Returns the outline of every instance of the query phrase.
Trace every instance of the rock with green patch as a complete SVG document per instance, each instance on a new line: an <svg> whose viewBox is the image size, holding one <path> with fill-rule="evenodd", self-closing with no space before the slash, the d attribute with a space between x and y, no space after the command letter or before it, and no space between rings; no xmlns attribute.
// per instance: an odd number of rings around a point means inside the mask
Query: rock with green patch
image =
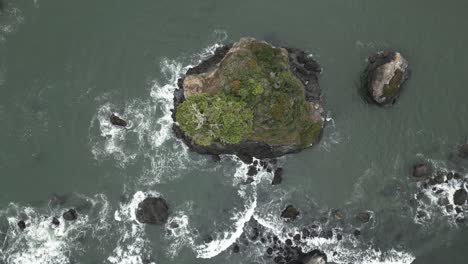
<svg viewBox="0 0 468 264"><path fill-rule="evenodd" d="M394 104L401 92L403 83L409 78L409 70L407 61L399 52L389 51L382 51L372 55L368 59L369 64L366 71L367 77L366 88L370 96L375 103L381 106L388 106Z"/></svg>
<svg viewBox="0 0 468 264"><path fill-rule="evenodd" d="M300 151L319 141L325 121L318 78L321 69L317 62L308 54L300 50L272 46L268 43L250 38L242 38L240 41L217 49L214 55L188 71L184 77L179 80L179 87L174 94L174 132L180 138L194 151L204 154L232 154L263 158L269 158Z"/></svg>

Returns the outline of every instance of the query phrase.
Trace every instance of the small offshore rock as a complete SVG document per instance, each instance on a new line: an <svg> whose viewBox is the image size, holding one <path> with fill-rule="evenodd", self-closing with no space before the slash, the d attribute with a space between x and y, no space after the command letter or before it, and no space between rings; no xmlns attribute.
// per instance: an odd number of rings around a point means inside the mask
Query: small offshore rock
<svg viewBox="0 0 468 264"><path fill-rule="evenodd" d="M233 243L232 252L235 253L239 253L240 252L240 248L238 244L236 242L234 245Z"/></svg>
<svg viewBox="0 0 468 264"><path fill-rule="evenodd" d="M25 230L26 228L26 224L24 220L19 220L21 221L18 221L17 225L21 231Z"/></svg>
<svg viewBox="0 0 468 264"><path fill-rule="evenodd" d="M357 237L361 235L361 231L359 229L355 229L357 230L354 230L353 234Z"/></svg>
<svg viewBox="0 0 468 264"><path fill-rule="evenodd" d="M293 220L297 218L298 217L300 213L294 206L290 205L288 205L283 211L281 214L281 217Z"/></svg>
<svg viewBox="0 0 468 264"><path fill-rule="evenodd" d="M392 51L382 51L374 54L368 58L367 77L367 91L375 103L381 106L388 106L394 104L401 92L403 83L409 78L409 69L407 60L398 52Z"/></svg>
<svg viewBox="0 0 468 264"><path fill-rule="evenodd" d="M465 204L467 199L468 199L468 194L466 190L464 189L458 189L454 194L453 196L454 204L459 205L463 205Z"/></svg>
<svg viewBox="0 0 468 264"><path fill-rule="evenodd" d="M211 155L212 160L215 162L220 162L221 160L221 159L220 155Z"/></svg>
<svg viewBox="0 0 468 264"><path fill-rule="evenodd" d="M363 212L359 212L356 216L357 219L363 223L365 223L369 222L369 221L371 217L371 216L370 212L366 211L361 211Z"/></svg>
<svg viewBox="0 0 468 264"><path fill-rule="evenodd" d="M252 165L251 164L248 168L248 170L247 175L251 177L256 175L258 172L256 166Z"/></svg>
<svg viewBox="0 0 468 264"><path fill-rule="evenodd" d="M110 120L111 124L115 125L116 126L126 127L127 126L127 122L115 114L113 114L110 116Z"/></svg>
<svg viewBox="0 0 468 264"><path fill-rule="evenodd" d="M283 169L281 168L277 168L274 173L274 176L271 184L273 185L277 185L281 183L282 181Z"/></svg>
<svg viewBox="0 0 468 264"><path fill-rule="evenodd" d="M69 209L69 210L63 213L63 215L62 215L65 220L69 221L73 221L77 219L78 217L78 215L75 209Z"/></svg>
<svg viewBox="0 0 468 264"><path fill-rule="evenodd" d="M464 144L460 146L458 151L458 155L460 158L467 159L468 157L468 144Z"/></svg>
<svg viewBox="0 0 468 264"><path fill-rule="evenodd" d="M139 203L135 213L137 219L140 223L151 224L164 224L167 220L169 216L169 208L166 201L161 197L146 197L143 201Z"/></svg>
<svg viewBox="0 0 468 264"><path fill-rule="evenodd" d="M333 215L336 220L344 220L345 218L345 213L343 211L336 209L332 211Z"/></svg>
<svg viewBox="0 0 468 264"><path fill-rule="evenodd" d="M60 222L58 218L57 217L53 217L51 223L56 226L60 225Z"/></svg>
<svg viewBox="0 0 468 264"><path fill-rule="evenodd" d="M428 177L430 173L430 169L428 165L421 163L420 163L413 166L412 175L415 179L422 180Z"/></svg>

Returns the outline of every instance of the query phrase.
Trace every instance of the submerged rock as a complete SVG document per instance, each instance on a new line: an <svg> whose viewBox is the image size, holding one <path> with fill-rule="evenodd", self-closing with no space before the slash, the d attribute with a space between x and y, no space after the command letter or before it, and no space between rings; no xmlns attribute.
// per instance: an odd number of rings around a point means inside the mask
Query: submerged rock
<svg viewBox="0 0 468 264"><path fill-rule="evenodd" d="M69 221L73 221L77 219L78 218L78 214L76 210L74 209L69 209L68 211L64 212L62 216L64 219L65 220Z"/></svg>
<svg viewBox="0 0 468 264"><path fill-rule="evenodd" d="M127 122L115 114L114 113L110 116L110 120L111 124L115 125L116 126L126 127L127 126Z"/></svg>
<svg viewBox="0 0 468 264"><path fill-rule="evenodd" d="M21 221L18 221L17 225L21 231L25 230L26 228L26 224L24 220L19 220Z"/></svg>
<svg viewBox="0 0 468 264"><path fill-rule="evenodd" d="M419 164L414 165L412 171L412 175L415 179L419 180L423 180L427 178L430 174L430 170L429 166L423 163L419 163Z"/></svg>
<svg viewBox="0 0 468 264"><path fill-rule="evenodd" d="M214 55L197 66L188 70L184 78L180 79L178 83L179 88L174 93L174 102L175 108L172 116L175 122L173 128L175 135L183 140L191 150L203 154L234 154L239 156L254 157L261 159L275 157L303 150L315 143L320 139L325 121L321 100L321 91L317 81L322 68L307 53L296 49L274 47L267 43L250 38L242 38L240 41L217 49ZM248 160L248 165L253 161Z"/></svg>
<svg viewBox="0 0 468 264"><path fill-rule="evenodd" d="M169 208L166 201L160 197L147 197L143 201L139 203L135 213L137 219L140 223L151 224L164 224L168 220L169 214Z"/></svg>
<svg viewBox="0 0 468 264"><path fill-rule="evenodd" d="M456 205L464 205L466 202L468 198L468 194L466 190L464 189L459 189L454 193L453 198L455 206Z"/></svg>
<svg viewBox="0 0 468 264"><path fill-rule="evenodd" d="M274 173L274 176L271 184L274 185L276 185L281 184L282 180L283 170L282 168L277 168Z"/></svg>
<svg viewBox="0 0 468 264"><path fill-rule="evenodd" d="M298 217L300 213L294 206L290 205L288 205L283 211L281 214L281 217L293 220L297 218Z"/></svg>
<svg viewBox="0 0 468 264"><path fill-rule="evenodd" d="M240 248L238 244L236 243L234 243L232 247L232 252L235 253L239 253L240 252Z"/></svg>
<svg viewBox="0 0 468 264"><path fill-rule="evenodd" d="M387 106L393 104L401 93L402 84L409 78L409 70L407 61L399 52L389 51L382 51L374 54L368 58L367 77L367 91L374 102L381 106Z"/></svg>
<svg viewBox="0 0 468 264"><path fill-rule="evenodd" d="M366 223L370 221L371 216L370 212L366 211L361 211L363 212L359 212L356 216L357 219L363 223Z"/></svg>
<svg viewBox="0 0 468 264"><path fill-rule="evenodd" d="M468 144L464 144L460 146L458 151L458 155L459 157L464 159L468 159Z"/></svg>

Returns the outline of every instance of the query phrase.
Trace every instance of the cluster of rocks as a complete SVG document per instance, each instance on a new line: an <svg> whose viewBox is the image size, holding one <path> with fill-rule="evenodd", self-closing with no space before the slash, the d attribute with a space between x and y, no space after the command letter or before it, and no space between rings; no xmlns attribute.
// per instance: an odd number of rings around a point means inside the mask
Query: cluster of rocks
<svg viewBox="0 0 468 264"><path fill-rule="evenodd" d="M282 183L283 177L283 168L278 167L277 159L256 160L252 160L243 158L242 161L249 165L248 170L246 174L247 178L243 184L249 184L253 182L256 175L262 170L263 170L269 173L273 173L273 177L271 185L278 185Z"/></svg>
<svg viewBox="0 0 468 264"><path fill-rule="evenodd" d="M416 200L421 200L425 198L425 194L429 194L437 198L437 205L448 214L455 216L456 222L460 223L465 222L465 214L468 210L468 199L467 184L468 178L460 172L450 171L434 170L430 165L423 163L418 163L413 166L410 174L412 179L418 182L418 186L422 187L422 191L416 195ZM427 215L424 211L419 210L416 215L416 219L423 219L427 217ZM448 190L452 190L456 190L452 193Z"/></svg>
<svg viewBox="0 0 468 264"><path fill-rule="evenodd" d="M62 218L67 221L73 221L77 219L78 218L78 214L76 210L76 209L73 209L73 208L66 211L62 214ZM27 227L26 220L21 220L17 222L17 224L18 228L22 231L26 229ZM54 226L58 226L60 225L60 221L58 217L54 216L51 219L51 224Z"/></svg>
<svg viewBox="0 0 468 264"><path fill-rule="evenodd" d="M165 199L161 197L146 197L143 201L139 203L137 208L135 212L136 218L140 223L149 224L155 224L160 225L166 223L169 217L169 207Z"/></svg>

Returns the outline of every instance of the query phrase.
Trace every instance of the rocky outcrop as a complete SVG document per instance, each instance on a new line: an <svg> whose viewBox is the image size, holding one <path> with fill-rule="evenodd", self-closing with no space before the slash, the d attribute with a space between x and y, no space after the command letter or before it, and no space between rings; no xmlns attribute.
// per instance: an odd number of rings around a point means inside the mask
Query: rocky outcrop
<svg viewBox="0 0 468 264"><path fill-rule="evenodd" d="M419 180L424 180L430 175L431 171L429 165L422 163L418 163L413 166L411 174L414 179Z"/></svg>
<svg viewBox="0 0 468 264"><path fill-rule="evenodd" d="M238 42L218 48L212 56L195 67L188 70L185 76L178 81L178 89L174 92L173 131L192 150L199 153L213 155L228 154L265 159L300 151L316 143L320 138L325 121L318 78L322 68L306 53L298 49L273 47L267 43L250 38L243 38Z"/></svg>
<svg viewBox="0 0 468 264"><path fill-rule="evenodd" d="M274 176L271 184L274 185L276 185L281 184L282 180L283 173L283 169L281 168L277 168L274 172Z"/></svg>
<svg viewBox="0 0 468 264"><path fill-rule="evenodd" d="M367 79L366 80L366 88L369 95L375 103L381 106L388 106L394 104L401 92L403 83L409 78L409 69L407 60L398 52L392 51L382 51L372 55L368 59L368 66L366 72Z"/></svg>
<svg viewBox="0 0 468 264"><path fill-rule="evenodd" d="M290 205L288 205L283 211L281 214L281 217L284 218L292 220L296 219L299 215L300 213L294 206Z"/></svg>
<svg viewBox="0 0 468 264"><path fill-rule="evenodd" d="M169 208L166 201L160 197L147 197L143 201L139 203L135 213L137 219L140 223L151 224L164 224L168 220L169 214Z"/></svg>
<svg viewBox="0 0 468 264"><path fill-rule="evenodd" d="M327 262L327 258L326 254L319 250L313 250L311 251L301 255L299 258L298 264L326 264Z"/></svg>
<svg viewBox="0 0 468 264"><path fill-rule="evenodd" d="M19 220L21 221L18 221L17 225L21 231L25 230L26 228L26 224L24 220Z"/></svg>
<svg viewBox="0 0 468 264"><path fill-rule="evenodd" d="M116 126L125 127L127 126L127 122L115 114L113 114L110 116L110 120L111 124L115 125Z"/></svg>
<svg viewBox="0 0 468 264"><path fill-rule="evenodd" d="M453 198L455 206L456 205L464 205L466 202L468 198L468 194L466 190L464 189L459 189L454 193Z"/></svg>
<svg viewBox="0 0 468 264"><path fill-rule="evenodd" d="M76 210L74 209L69 209L68 211L64 212L62 216L63 216L64 220L71 221L73 221L77 219L78 218L78 214Z"/></svg>

